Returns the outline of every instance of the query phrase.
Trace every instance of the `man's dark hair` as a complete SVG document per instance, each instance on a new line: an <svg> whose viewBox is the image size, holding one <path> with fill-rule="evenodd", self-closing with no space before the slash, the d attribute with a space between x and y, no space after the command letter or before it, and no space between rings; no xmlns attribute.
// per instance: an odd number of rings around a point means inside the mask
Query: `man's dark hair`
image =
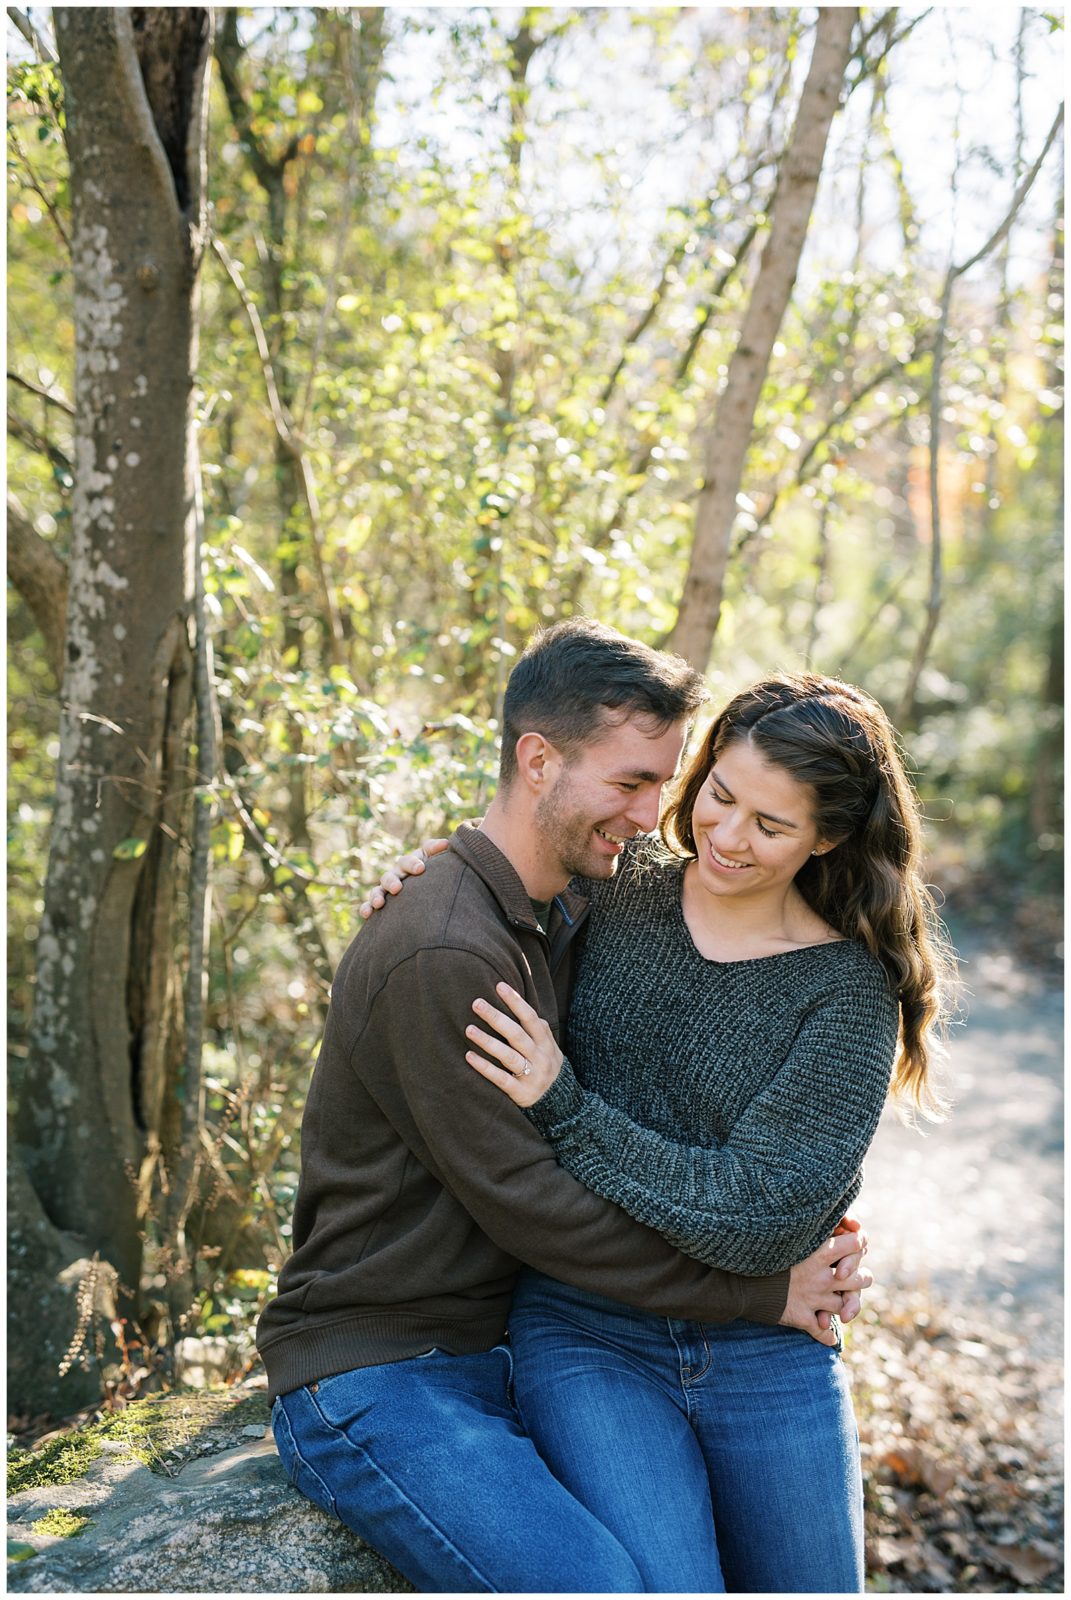
<svg viewBox="0 0 1071 1600"><path fill-rule="evenodd" d="M506 788L517 774L516 745L522 734L540 731L568 759L609 725L634 714L650 718L653 734L693 715L707 695L702 677L681 658L660 653L590 618L572 618L540 631L532 638L509 678L504 699L500 784Z"/></svg>

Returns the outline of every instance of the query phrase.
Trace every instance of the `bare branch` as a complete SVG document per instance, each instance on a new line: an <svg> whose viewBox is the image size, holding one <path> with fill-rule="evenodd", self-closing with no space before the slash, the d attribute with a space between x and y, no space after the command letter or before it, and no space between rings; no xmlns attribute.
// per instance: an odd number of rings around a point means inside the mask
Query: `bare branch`
<svg viewBox="0 0 1071 1600"><path fill-rule="evenodd" d="M16 590L25 602L42 636L48 661L58 683L62 681L68 586L67 569L49 542L38 533L17 498L9 491L7 498L7 535L8 577Z"/></svg>
<svg viewBox="0 0 1071 1600"><path fill-rule="evenodd" d="M217 712L213 686L212 652L205 612L203 489L196 427L189 428L191 475L194 487L192 511L194 562L193 616L195 632L193 679L196 732L195 782L188 891L189 960L184 995L184 1051L181 1105L181 1130L172 1182L171 1209L173 1233L180 1261L189 1262L186 1232L190 1212L197 1196L198 1163L196 1157L203 1129L202 1096L202 1065L205 1003L207 994L208 914L211 874L211 834L215 810L213 786L218 758Z"/></svg>
<svg viewBox="0 0 1071 1600"><path fill-rule="evenodd" d="M45 436L25 422L9 409L7 416L7 430L9 435L36 453L45 456L50 462L56 472L73 480L73 467L68 455Z"/></svg>
<svg viewBox="0 0 1071 1600"><path fill-rule="evenodd" d="M757 219L752 221L736 249L734 260L725 268L712 289L687 346L682 354L674 375L674 381L679 384L685 379L697 353L704 334L717 306L733 278L741 268L759 231L760 224Z"/></svg>
<svg viewBox="0 0 1071 1600"><path fill-rule="evenodd" d="M7 15L19 32L33 48L39 59L49 64L57 64L58 57L52 45L31 20L27 12L15 7L7 7Z"/></svg>
<svg viewBox="0 0 1071 1600"><path fill-rule="evenodd" d="M956 283L1006 238L1034 183L1063 123L1065 106L1061 103L1039 155L1016 188L1010 207L997 228L982 247L963 263L950 266L945 281L934 345L930 400L929 489L931 524L930 555L930 582L923 625L913 653L897 720L901 727L909 726L915 715L918 686L940 618L943 595L943 547L939 481L942 366L953 292Z"/></svg>
<svg viewBox="0 0 1071 1600"><path fill-rule="evenodd" d="M860 63L859 71L847 86L845 93L845 100L864 82L879 72L892 50L912 33L932 12L933 8L929 7L914 16L897 32L893 31L892 23L898 7L883 13L861 39L857 52ZM889 36L882 50L872 58L866 57L866 47L883 29L888 31Z"/></svg>
<svg viewBox="0 0 1071 1600"><path fill-rule="evenodd" d="M608 377L598 403L605 407L626 364L628 350L637 343L655 318L674 273L686 254L686 240L681 240L672 250L664 265L658 282L647 305L635 320L625 336L618 362ZM678 379L687 371L710 318L712 303L720 299L730 278L737 270L755 238L759 225L757 221L751 224L737 248L734 261L719 279L710 293L707 306L678 371ZM752 184L761 172L775 161L775 157L765 148L738 181L746 186ZM712 204L720 195L716 186L708 192L708 201ZM724 174L719 183L727 182Z"/></svg>
<svg viewBox="0 0 1071 1600"><path fill-rule="evenodd" d="M895 602L906 585L911 573L909 568L901 574L882 596L877 606L868 617L837 665L835 671L836 676L844 677L855 657L879 620L886 607Z"/></svg>
<svg viewBox="0 0 1071 1600"><path fill-rule="evenodd" d="M634 321L624 338L617 363L607 379L598 402L603 408L607 405L619 378L625 366L629 349L636 344L654 319L673 274L685 255L686 241L682 240L674 248L665 262L658 282L647 305Z"/></svg>
<svg viewBox="0 0 1071 1600"><path fill-rule="evenodd" d="M271 415L277 434L287 450L297 459L301 449L295 437L292 423L281 401L270 349L257 306L246 288L239 263L235 261L220 238L215 235L212 240L213 248L221 261L246 313L254 339L264 378Z"/></svg>
<svg viewBox="0 0 1071 1600"><path fill-rule="evenodd" d="M755 526L741 535L733 547L733 558L738 558L759 536L764 528L768 526L774 514L786 495L800 488L811 479L824 463L817 460L817 452L837 431L868 396L883 383L904 372L904 368L932 349L932 340L917 342L907 360L893 362L880 369L836 405L832 414L806 446L789 478L779 484L771 494L765 507ZM892 419L885 419L866 433L868 437Z"/></svg>
<svg viewBox="0 0 1071 1600"><path fill-rule="evenodd" d="M322 522L315 481L305 442L282 403L280 398L274 365L257 307L245 287L239 267L218 237L213 237L212 243L245 310L255 341L265 383L273 421L279 440L297 466L309 520L315 568L328 622L329 651L335 665L341 662L344 636L335 595L327 573Z"/></svg>
<svg viewBox="0 0 1071 1600"><path fill-rule="evenodd" d="M14 126L9 126L9 134L13 148L25 168L29 178L28 186L42 202L67 252L71 251L71 241L57 208L43 188L31 163L22 146Z"/></svg>
<svg viewBox="0 0 1071 1600"><path fill-rule="evenodd" d="M971 257L960 265L951 269L950 276L953 280L966 274L998 245L1009 232L1038 175L1063 123L1065 103L1061 102L1040 154L1017 188L1008 211L998 227L983 246Z"/></svg>
<svg viewBox="0 0 1071 1600"><path fill-rule="evenodd" d="M8 380L12 382L70 416L75 416L74 406L58 391L41 388L19 374L9 369L7 373Z"/></svg>

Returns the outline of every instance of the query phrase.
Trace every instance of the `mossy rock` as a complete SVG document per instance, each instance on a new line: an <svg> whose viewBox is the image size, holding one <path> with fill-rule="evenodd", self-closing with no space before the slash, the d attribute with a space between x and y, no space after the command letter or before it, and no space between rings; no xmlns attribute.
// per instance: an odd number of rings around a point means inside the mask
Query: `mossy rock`
<svg viewBox="0 0 1071 1600"><path fill-rule="evenodd" d="M154 1395L51 1441L36 1451L13 1450L8 1454L7 1489L9 1497L27 1488L69 1483L85 1476L91 1464L103 1454L124 1450L159 1476L171 1476L180 1464L240 1443L245 1428L266 1428L270 1420L270 1406L265 1394L257 1392L236 1399L233 1391L179 1391L166 1395Z"/></svg>
<svg viewBox="0 0 1071 1600"><path fill-rule="evenodd" d="M222 1392L183 1391L150 1398L11 1461L10 1474L20 1488L8 1505L10 1539L7 1581L10 1592L73 1593L114 1592L160 1593L412 1592L406 1580L363 1541L298 1493L286 1479L269 1430L269 1405L263 1390Z"/></svg>

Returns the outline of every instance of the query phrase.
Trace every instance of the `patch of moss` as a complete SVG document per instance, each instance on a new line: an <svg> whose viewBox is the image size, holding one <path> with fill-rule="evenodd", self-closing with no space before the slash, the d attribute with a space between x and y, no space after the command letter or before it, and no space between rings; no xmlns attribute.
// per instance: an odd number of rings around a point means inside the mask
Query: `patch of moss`
<svg viewBox="0 0 1071 1600"><path fill-rule="evenodd" d="M56 1508L35 1521L31 1526L33 1533L62 1538L71 1538L80 1534L90 1524L91 1518L64 1508Z"/></svg>
<svg viewBox="0 0 1071 1600"><path fill-rule="evenodd" d="M239 1436L244 1426L267 1424L271 1415L266 1394L251 1394L236 1403L229 1392L183 1391L173 1394L152 1396L115 1413L105 1414L89 1424L44 1445L40 1450L8 1453L7 1491L9 1496L28 1488L71 1482L83 1476L108 1443L125 1445L131 1455L160 1476L171 1474L165 1459L168 1453L179 1449L195 1456L197 1438L210 1429L225 1426Z"/></svg>
<svg viewBox="0 0 1071 1600"><path fill-rule="evenodd" d="M11 1496L27 1488L71 1482L85 1475L91 1464L101 1453L99 1441L88 1431L83 1429L51 1441L39 1450L19 1453L10 1452L7 1465L7 1494Z"/></svg>

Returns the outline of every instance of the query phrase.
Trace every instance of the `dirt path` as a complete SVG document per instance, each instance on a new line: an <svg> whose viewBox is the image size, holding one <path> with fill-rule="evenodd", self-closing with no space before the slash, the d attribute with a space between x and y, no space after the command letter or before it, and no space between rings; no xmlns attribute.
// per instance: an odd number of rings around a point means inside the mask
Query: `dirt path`
<svg viewBox="0 0 1071 1600"><path fill-rule="evenodd" d="M1063 1346L1063 1092L1062 994L1059 988L976 936L964 933L958 941L966 986L967 1022L955 1029L951 1049L953 1116L923 1137L886 1115L866 1164L866 1180L856 1208L869 1228L873 1268L885 1285L927 1290L944 1306L1028 1338L1038 1358L1057 1358Z"/></svg>

